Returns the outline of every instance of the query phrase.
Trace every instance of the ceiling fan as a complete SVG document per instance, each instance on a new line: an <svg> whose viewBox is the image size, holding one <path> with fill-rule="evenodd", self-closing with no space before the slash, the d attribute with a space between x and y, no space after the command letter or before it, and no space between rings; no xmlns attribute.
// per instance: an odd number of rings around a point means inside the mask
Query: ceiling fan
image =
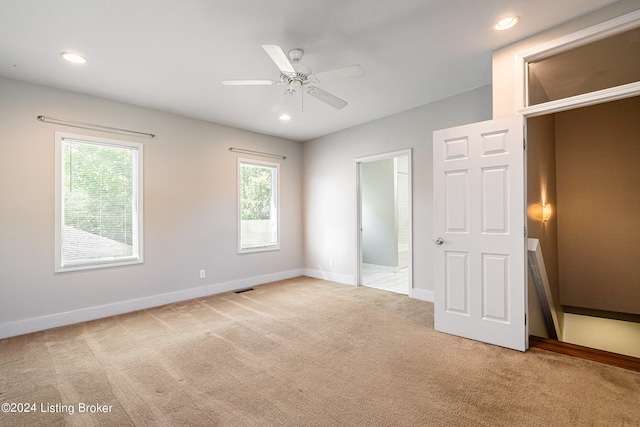
<svg viewBox="0 0 640 427"><path fill-rule="evenodd" d="M364 72L360 65L352 65L313 74L310 68L299 62L305 52L298 48L289 50L288 57L279 46L265 44L261 46L281 71L280 80L225 80L221 82L225 85L286 85L287 89L280 96L274 105L271 111L276 112L282 111L286 106L294 93L299 89L313 97L337 109L344 108L348 103L344 100L315 86L315 84L342 79L363 76Z"/></svg>

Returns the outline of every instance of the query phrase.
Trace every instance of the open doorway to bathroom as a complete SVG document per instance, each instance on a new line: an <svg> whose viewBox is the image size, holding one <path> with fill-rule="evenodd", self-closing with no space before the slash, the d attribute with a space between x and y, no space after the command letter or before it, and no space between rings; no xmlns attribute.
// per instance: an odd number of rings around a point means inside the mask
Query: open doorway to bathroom
<svg viewBox="0 0 640 427"><path fill-rule="evenodd" d="M411 172L410 150L357 159L358 186L359 254L359 280L357 284L408 295L411 289Z"/></svg>

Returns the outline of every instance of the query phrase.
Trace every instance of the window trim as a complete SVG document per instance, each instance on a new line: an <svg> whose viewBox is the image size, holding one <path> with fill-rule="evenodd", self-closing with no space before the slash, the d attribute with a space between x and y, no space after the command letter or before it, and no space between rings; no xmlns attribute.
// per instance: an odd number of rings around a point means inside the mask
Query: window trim
<svg viewBox="0 0 640 427"><path fill-rule="evenodd" d="M58 273L82 270L87 270L144 263L143 200L143 143L109 139L99 137L61 132L55 132L55 240L55 265L54 272ZM133 149L137 150L137 161L133 166L137 184L137 245L138 251L137 256L122 258L112 261L107 260L93 261L82 261L63 264L62 237L62 232L64 224L63 203L64 168L63 161L63 144L64 140L74 140L90 144L111 147Z"/></svg>
<svg viewBox="0 0 640 427"><path fill-rule="evenodd" d="M238 157L237 160L237 221L237 253L241 254L280 250L280 163L243 158ZM262 166L266 166L275 168L276 174L275 205L276 217L276 243L272 245L250 248L243 248L241 237L242 224L241 213L241 202L242 198L241 191L241 168L243 164Z"/></svg>

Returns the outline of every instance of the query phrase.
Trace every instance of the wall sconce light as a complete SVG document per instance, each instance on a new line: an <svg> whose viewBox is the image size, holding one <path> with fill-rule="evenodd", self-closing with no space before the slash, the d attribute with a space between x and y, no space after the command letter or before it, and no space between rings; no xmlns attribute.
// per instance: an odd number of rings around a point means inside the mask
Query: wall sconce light
<svg viewBox="0 0 640 427"><path fill-rule="evenodd" d="M541 214L543 223L547 223L550 218L552 213L552 209L550 204L546 203L542 204Z"/></svg>

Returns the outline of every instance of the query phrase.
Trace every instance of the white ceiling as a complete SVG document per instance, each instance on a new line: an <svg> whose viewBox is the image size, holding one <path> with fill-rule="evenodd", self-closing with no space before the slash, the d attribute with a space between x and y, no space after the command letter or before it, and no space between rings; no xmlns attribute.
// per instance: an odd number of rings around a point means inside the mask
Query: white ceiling
<svg viewBox="0 0 640 427"><path fill-rule="evenodd" d="M68 89L295 140L304 141L447 97L491 82L491 51L616 1L607 0L305 0L2 0L0 4L0 76ZM260 44L277 44L286 52L293 48L304 48L303 62L316 72L358 63L365 69L365 77L317 85L350 103L340 111L298 92L290 103L291 122L282 122L270 110L284 86L223 86L220 82L226 79L279 79L279 72ZM500 34L491 28L496 19L512 14L520 15L520 25ZM87 57L88 63L82 66L67 63L60 58L61 51L75 51ZM80 111L77 116L64 118L100 123L98 117L84 117Z"/></svg>

